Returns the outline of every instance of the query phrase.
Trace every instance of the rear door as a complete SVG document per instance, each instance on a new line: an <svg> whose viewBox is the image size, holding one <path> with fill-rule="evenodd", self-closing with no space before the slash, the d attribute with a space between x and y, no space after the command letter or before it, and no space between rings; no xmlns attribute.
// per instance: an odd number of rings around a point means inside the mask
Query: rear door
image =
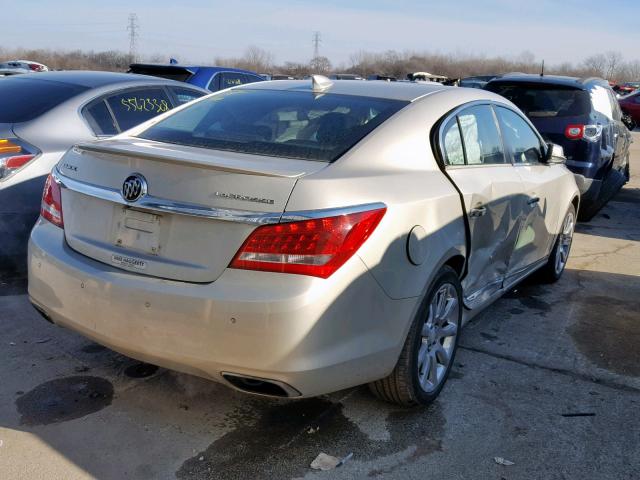
<svg viewBox="0 0 640 480"><path fill-rule="evenodd" d="M544 147L540 138L525 119L512 110L505 107L497 106L495 108L507 152L515 168L523 183L524 202L524 210L522 223L512 257L509 263L508 276L513 278L524 272L529 266L546 257L551 247L556 226L554 222L560 215L557 203L553 201L562 185L563 169L542 163Z"/></svg>
<svg viewBox="0 0 640 480"><path fill-rule="evenodd" d="M470 250L468 258L468 273L463 282L466 304L471 307L477 306L501 289L516 242L522 219L524 204L522 181L515 169L503 151L503 145L492 108L488 104L468 107L446 122L442 132L441 143L446 165L446 171L461 193L468 219L470 234Z"/></svg>

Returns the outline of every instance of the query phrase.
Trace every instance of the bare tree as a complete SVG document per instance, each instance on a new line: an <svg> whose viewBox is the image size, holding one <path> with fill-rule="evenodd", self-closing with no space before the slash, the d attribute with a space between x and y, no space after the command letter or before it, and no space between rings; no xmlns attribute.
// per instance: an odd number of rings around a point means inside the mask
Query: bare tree
<svg viewBox="0 0 640 480"><path fill-rule="evenodd" d="M607 57L603 54L596 54L586 58L583 63L584 67L590 74L603 77L605 76L607 67Z"/></svg>
<svg viewBox="0 0 640 480"><path fill-rule="evenodd" d="M322 56L318 56L311 60L309 65L311 70L315 73L327 73L331 71L332 66L330 60L326 57Z"/></svg>
<svg viewBox="0 0 640 480"><path fill-rule="evenodd" d="M609 51L605 53L606 58L606 62L605 67L606 68L605 75L605 79L611 80L615 79L619 73L620 68L623 62L623 58L621 52Z"/></svg>

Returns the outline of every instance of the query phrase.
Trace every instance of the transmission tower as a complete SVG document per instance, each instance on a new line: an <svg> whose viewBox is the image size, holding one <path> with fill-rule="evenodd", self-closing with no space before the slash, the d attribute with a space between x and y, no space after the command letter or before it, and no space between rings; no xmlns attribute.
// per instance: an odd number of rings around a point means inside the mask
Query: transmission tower
<svg viewBox="0 0 640 480"><path fill-rule="evenodd" d="M131 13L128 18L127 30L129 33L129 43L130 41L129 53L130 61L135 63L136 57L137 39L139 35L138 28L139 30L138 19L137 14Z"/></svg>
<svg viewBox="0 0 640 480"><path fill-rule="evenodd" d="M319 47L321 42L322 42L321 38L321 34L319 31L315 31L313 35L313 40L312 40L314 48L314 58L315 58L319 57Z"/></svg>

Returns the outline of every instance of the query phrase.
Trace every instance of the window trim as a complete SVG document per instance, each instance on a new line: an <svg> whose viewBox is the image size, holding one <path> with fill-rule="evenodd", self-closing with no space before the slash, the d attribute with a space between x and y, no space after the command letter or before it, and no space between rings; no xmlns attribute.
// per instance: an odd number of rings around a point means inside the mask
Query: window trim
<svg viewBox="0 0 640 480"><path fill-rule="evenodd" d="M478 168L505 167L514 166L513 159L509 160L506 156L504 141L493 106L498 105L502 106L503 104L489 100L475 100L458 106L452 110L439 121L438 132L438 140L439 156L445 169ZM467 163L466 148L459 121L458 116L462 111L477 106L488 106L491 110L503 150L503 155L505 159L505 163L493 164L476 164L470 165ZM459 129L462 140L465 161L465 165L447 165L444 153L444 128L452 118L455 118Z"/></svg>
<svg viewBox="0 0 640 480"><path fill-rule="evenodd" d="M145 84L147 85L130 86L110 91L102 94L85 102L78 107L78 113L93 136L99 139L110 138L114 136L114 135L99 135L94 131L85 115L85 110L98 103L104 101L118 131L115 136L125 131L121 128L117 118L110 105L106 100L110 97L115 95L119 95L125 92L146 89L161 89L172 105L170 111L180 105L175 105L174 97L165 84Z"/></svg>
<svg viewBox="0 0 640 480"><path fill-rule="evenodd" d="M513 113L523 120L531 129L538 139L540 145L541 153L545 154L546 143L531 121L526 116L519 113L512 108L498 103L494 103L493 106L494 113L503 142L503 147L506 153L507 149L507 144L501 129L500 122L498 117L497 108L503 108ZM545 165L543 162L516 162L512 155L511 161L514 167L528 166Z"/></svg>

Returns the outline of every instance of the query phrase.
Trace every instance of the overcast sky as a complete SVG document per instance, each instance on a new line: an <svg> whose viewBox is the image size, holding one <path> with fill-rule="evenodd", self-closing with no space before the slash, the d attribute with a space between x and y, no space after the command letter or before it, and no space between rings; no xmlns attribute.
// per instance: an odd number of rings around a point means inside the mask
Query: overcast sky
<svg viewBox="0 0 640 480"><path fill-rule="evenodd" d="M144 55L159 54L176 57L182 62L212 62L215 57L241 56L248 45L257 45L273 53L276 61L308 61L312 55L312 35L315 30L322 32L321 53L337 64L348 62L350 54L360 50L383 51L392 49L446 53L460 52L491 56L516 56L525 50L550 63L577 62L592 54L612 50L621 52L627 60L640 59L640 2L636 0L609 0L605 1L575 0L468 0L445 1L425 0L319 0L315 1L289 0L262 2L255 0L220 1L188 0L0 0L3 21L0 31L0 47L14 47L128 51L129 43L126 27L129 13L137 13L139 26L138 52Z"/></svg>

